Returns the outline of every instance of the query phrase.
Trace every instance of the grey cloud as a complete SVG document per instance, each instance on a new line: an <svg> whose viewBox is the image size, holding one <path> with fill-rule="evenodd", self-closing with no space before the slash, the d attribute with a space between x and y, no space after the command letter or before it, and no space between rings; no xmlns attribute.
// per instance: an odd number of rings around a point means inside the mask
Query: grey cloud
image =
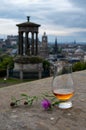
<svg viewBox="0 0 86 130"><path fill-rule="evenodd" d="M0 9L0 17L3 18L11 18L16 19L14 18L19 19L25 19L26 15L27 14L32 16L33 17L34 15L35 19L37 16L40 20L39 15L43 15L45 13L43 12L47 13L45 11L51 10L50 9L50 7L46 7L45 5L45 7L41 4L40 3L36 4L29 4L31 5L27 4L29 5L25 8L23 6L23 9L20 5L20 7L14 5L8 4L10 3L5 3L5 1L2 2L2 7Z"/></svg>
<svg viewBox="0 0 86 130"><path fill-rule="evenodd" d="M66 28L86 28L86 13L85 15L86 8L85 10L86 4L86 0L69 0L69 2L71 2L73 6L74 10L69 9L64 11L60 11L56 8L54 8L51 4L50 6L49 1L47 1L41 0L39 3L35 4L30 4L30 6L28 2L28 5L25 7L20 6L22 5L18 6L8 3L10 2L6 0L3 0L2 3L2 5L0 9L0 17L2 18L13 19L25 21L27 15L31 16L31 21L35 21L42 25L44 24L44 25L48 26L49 24L54 26L55 29L58 25L59 26ZM77 33L74 33L74 36L70 36L71 39L76 39L76 37L80 37L80 36L84 38L86 36L86 32L81 32ZM79 8L82 10L77 10L74 8ZM64 37L64 39L69 37L65 36L67 37ZM55 4L57 4L56 2Z"/></svg>
<svg viewBox="0 0 86 130"><path fill-rule="evenodd" d="M86 8L86 0L68 0L73 3L71 4L73 4L78 7L85 8Z"/></svg>
<svg viewBox="0 0 86 130"><path fill-rule="evenodd" d="M73 34L76 36L79 36L80 38L80 36L84 38L85 36L86 38L86 32L81 31Z"/></svg>
<svg viewBox="0 0 86 130"><path fill-rule="evenodd" d="M51 22L52 21L53 24L62 26L67 27L76 27L77 29L77 27L81 28L79 27L84 28L86 28L86 23L85 22L86 20L85 13L79 12L63 12L51 11L50 13L45 15L47 20L48 18Z"/></svg>
<svg viewBox="0 0 86 130"><path fill-rule="evenodd" d="M20 19L21 17L24 18L24 14L20 11L14 10L16 11L12 10L9 10L1 12L0 13L1 18L4 18L11 19L9 18L14 19Z"/></svg>
<svg viewBox="0 0 86 130"><path fill-rule="evenodd" d="M86 15L84 11L82 10L81 10L69 11L71 10L63 12L59 11L56 9L56 10L51 7L53 6L45 7L47 6L43 7L40 7L38 4L36 7L35 5L35 10L37 14L38 12L37 18L41 21L45 23L47 23L45 22L51 23L55 25L58 25L70 28L74 27L72 28L86 28L86 22L85 24L86 19L85 15L86 17ZM39 15L39 11L41 16L42 14L43 18L40 19ZM75 0L76 1L75 3L79 2L77 1L79 0ZM77 6L74 6L75 9ZM74 1L72 0L71 0L72 2ZM79 3L78 5L80 5ZM82 3L81 5L83 5Z"/></svg>

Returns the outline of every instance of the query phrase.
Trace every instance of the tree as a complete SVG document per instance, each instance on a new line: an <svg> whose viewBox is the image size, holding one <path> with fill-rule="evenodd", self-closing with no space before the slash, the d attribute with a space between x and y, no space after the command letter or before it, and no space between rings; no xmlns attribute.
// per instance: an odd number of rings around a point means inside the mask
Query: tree
<svg viewBox="0 0 86 130"><path fill-rule="evenodd" d="M1 57L2 62L0 62L0 70L3 70L1 69L6 70L7 68L8 65L10 69L13 68L14 64L13 57L6 55L5 55Z"/></svg>
<svg viewBox="0 0 86 130"><path fill-rule="evenodd" d="M86 62L78 62L74 64L73 65L72 70L75 71L85 70L86 68Z"/></svg>

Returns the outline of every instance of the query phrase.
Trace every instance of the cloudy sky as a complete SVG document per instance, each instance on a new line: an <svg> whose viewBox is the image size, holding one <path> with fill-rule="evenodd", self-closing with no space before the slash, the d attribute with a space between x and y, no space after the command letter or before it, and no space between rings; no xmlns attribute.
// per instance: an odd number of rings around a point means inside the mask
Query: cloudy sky
<svg viewBox="0 0 86 130"><path fill-rule="evenodd" d="M1 0L0 13L0 36L11 35L11 34L16 35L18 34L18 29L16 26L16 24L21 23L27 21L26 16L30 16L30 21L33 22L40 24L41 24L41 27L39 29L39 36L41 39L41 36L45 31L48 36L48 41L54 42L55 41L55 37L57 37L58 41L61 42L68 42L76 40L76 42L86 42L86 0L3 0L2 2Z"/></svg>

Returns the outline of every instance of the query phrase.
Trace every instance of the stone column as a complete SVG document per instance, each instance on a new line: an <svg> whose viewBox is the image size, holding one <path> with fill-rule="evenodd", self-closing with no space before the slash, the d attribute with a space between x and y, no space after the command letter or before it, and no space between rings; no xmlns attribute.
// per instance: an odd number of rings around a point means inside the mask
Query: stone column
<svg viewBox="0 0 86 130"><path fill-rule="evenodd" d="M36 55L38 55L38 32L36 32Z"/></svg>
<svg viewBox="0 0 86 130"><path fill-rule="evenodd" d="M28 32L26 32L25 35L26 35L25 38L25 55L28 55Z"/></svg>
<svg viewBox="0 0 86 130"><path fill-rule="evenodd" d="M20 56L20 32L17 33L19 33L18 36L18 53Z"/></svg>
<svg viewBox="0 0 86 130"><path fill-rule="evenodd" d="M30 46L29 35L29 31L28 34L28 48L27 46L28 50L27 54L30 56Z"/></svg>
<svg viewBox="0 0 86 130"><path fill-rule="evenodd" d="M20 32L20 44L19 42L20 46L20 55L23 55L23 32Z"/></svg>
<svg viewBox="0 0 86 130"><path fill-rule="evenodd" d="M32 55L34 55L34 33L32 31Z"/></svg>

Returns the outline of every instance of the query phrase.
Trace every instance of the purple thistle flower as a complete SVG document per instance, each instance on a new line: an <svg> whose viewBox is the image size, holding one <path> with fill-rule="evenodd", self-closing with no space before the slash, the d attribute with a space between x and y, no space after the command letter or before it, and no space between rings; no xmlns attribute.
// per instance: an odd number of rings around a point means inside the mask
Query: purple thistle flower
<svg viewBox="0 0 86 130"><path fill-rule="evenodd" d="M49 100L45 99L41 102L42 107L46 110L50 108L51 106L51 104Z"/></svg>

